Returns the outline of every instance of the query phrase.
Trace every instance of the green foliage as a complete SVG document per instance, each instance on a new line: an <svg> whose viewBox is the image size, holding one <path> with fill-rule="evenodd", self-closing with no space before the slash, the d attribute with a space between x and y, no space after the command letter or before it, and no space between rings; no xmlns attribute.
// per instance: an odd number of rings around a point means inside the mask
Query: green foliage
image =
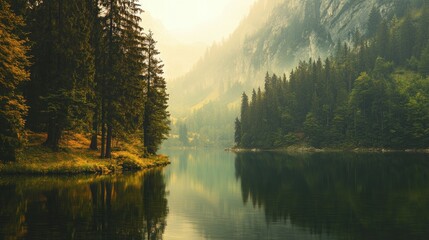
<svg viewBox="0 0 429 240"><path fill-rule="evenodd" d="M303 125L304 129L304 133L307 135L312 146L319 147L319 146L321 142L322 134L322 130L320 122L316 119L312 112L308 113L305 121Z"/></svg>
<svg viewBox="0 0 429 240"><path fill-rule="evenodd" d="M400 19L394 19L389 23L378 17L378 10L371 11L370 24L377 26L367 39L356 37L354 49L345 44L338 43L336 55L326 59L323 64L320 59L301 62L291 73L288 80L279 78L275 75L265 77L265 89L260 98L252 94L252 103L242 102L241 119L236 120L242 123L241 132L234 132L242 138L236 145L247 148L275 148L298 143L300 139L315 147L334 146L348 146L390 148L429 148L429 133L428 80L411 71L419 70L420 75L427 76L426 70L429 65L429 46L414 44L422 41L421 26L427 20L429 11L422 9L411 11ZM413 15L414 11L420 12L417 17ZM295 138L301 135L305 137Z"/></svg>
<svg viewBox="0 0 429 240"><path fill-rule="evenodd" d="M377 31L378 28L381 23L382 19L380 13L378 9L374 7L371 11L369 16L368 27L368 33L369 37L372 37L376 35Z"/></svg>
<svg viewBox="0 0 429 240"><path fill-rule="evenodd" d="M234 128L235 130L234 141L236 145L240 144L240 143L242 139L241 133L242 129L240 120L237 117L235 120L235 128Z"/></svg>
<svg viewBox="0 0 429 240"><path fill-rule="evenodd" d="M143 115L144 103L147 96L144 95L144 78L143 73L146 69L146 65L145 61L147 57L144 54L146 38L140 25L141 20L139 16L142 10L136 0L126 1L122 1L100 0L101 15L99 21L103 46L100 50L100 59L104 59L100 64L101 72L98 84L99 100L99 109L94 110L94 115L99 113L101 115L100 119L101 133L101 158L110 158L112 149L112 140L114 137L122 139L131 134L137 132L141 129ZM95 117L93 121L97 120Z"/></svg>
<svg viewBox="0 0 429 240"><path fill-rule="evenodd" d="M11 1L14 10L24 17L18 17L12 13L6 0L0 0L0 33L0 107L0 151L4 160L13 160L15 152L23 137L24 124L33 131L48 133L45 145L57 151L64 131L92 133L91 149L96 150L101 129L101 157L111 158L113 139L127 140L138 135L148 137L144 143L150 154L154 154L169 130L169 115L166 109L168 98L165 80L162 76L162 61L156 56L160 53L155 49L152 33L146 34L140 24L142 10L137 0L95 0L57 1L52 0L30 1ZM29 49L34 63L30 69L26 53ZM27 119L23 119L27 110L23 94L30 108ZM23 81L32 76L26 85L18 86ZM25 40L28 35L30 42Z"/></svg>
<svg viewBox="0 0 429 240"><path fill-rule="evenodd" d="M423 51L422 51L420 59L420 64L419 62L418 68L420 73L425 76L429 76L429 41L428 43Z"/></svg>
<svg viewBox="0 0 429 240"><path fill-rule="evenodd" d="M21 92L18 88L22 82L28 80L30 74L26 69L29 65L27 53L28 49L26 40L17 35L24 24L23 19L12 12L8 3L4 0L0 0L0 160L5 161L16 161L16 152L21 145L24 137L25 116L28 110Z"/></svg>
<svg viewBox="0 0 429 240"><path fill-rule="evenodd" d="M234 119L237 111L233 108L231 109L226 107L218 102L209 102L203 107L194 111L193 114L186 119L186 122L192 141L189 143L193 146L214 146L227 147L231 146L233 140L231 137L231 132L234 131Z"/></svg>
<svg viewBox="0 0 429 240"><path fill-rule="evenodd" d="M34 65L31 70L31 81L26 87L26 97L29 101L30 108L29 117L29 126L34 130L45 130L49 133L46 145L56 150L63 131L84 125L91 106L89 101L92 91L94 72L94 63L93 50L90 43L90 35L92 27L90 20L90 10L87 1L83 0L71 1L44 1L36 3L30 2L28 6L28 11L26 18L29 23L30 39L34 44L31 52L34 57Z"/></svg>
<svg viewBox="0 0 429 240"><path fill-rule="evenodd" d="M166 83L164 77L162 76L163 72L163 66L162 61L158 58L159 52L156 48L156 42L153 38L152 31L147 35L145 52L147 60L147 67L145 76L146 80L145 93L146 91L146 101L144 107L143 136L146 153L151 155L156 153L163 140L165 140L170 129L169 113L167 109L168 94L166 92Z"/></svg>

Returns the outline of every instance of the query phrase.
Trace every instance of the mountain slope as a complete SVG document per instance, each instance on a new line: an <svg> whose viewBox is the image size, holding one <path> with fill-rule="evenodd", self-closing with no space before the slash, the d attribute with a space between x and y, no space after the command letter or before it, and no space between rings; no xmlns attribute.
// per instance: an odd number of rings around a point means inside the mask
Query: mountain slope
<svg viewBox="0 0 429 240"><path fill-rule="evenodd" d="M213 45L191 71L170 85L171 101L171 111L173 115L178 116L192 118L191 112L204 107L208 103L215 102L224 107L229 106L237 109L240 93L258 87L262 82L267 71L273 73L287 73L301 60L306 60L310 58L326 57L334 51L337 42L351 42L353 35L357 29L362 35L367 32L368 21L371 10L375 7L384 19L389 19L393 17L400 0L279 0L274 1L266 0L260 0L254 6L248 15L228 40L220 44ZM232 128L223 124L212 128ZM196 126L192 129L198 132L200 126Z"/></svg>

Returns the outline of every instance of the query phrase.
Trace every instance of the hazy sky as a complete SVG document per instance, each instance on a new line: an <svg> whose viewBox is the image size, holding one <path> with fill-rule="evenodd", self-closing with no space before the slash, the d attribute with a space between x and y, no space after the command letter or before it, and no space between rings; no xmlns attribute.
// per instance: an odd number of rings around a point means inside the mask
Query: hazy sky
<svg viewBox="0 0 429 240"><path fill-rule="evenodd" d="M169 33L175 36L178 40L189 43L194 42L200 42L209 43L220 40L227 37L238 25L240 21L248 12L251 5L257 0L140 0L144 10L153 17L161 22Z"/></svg>

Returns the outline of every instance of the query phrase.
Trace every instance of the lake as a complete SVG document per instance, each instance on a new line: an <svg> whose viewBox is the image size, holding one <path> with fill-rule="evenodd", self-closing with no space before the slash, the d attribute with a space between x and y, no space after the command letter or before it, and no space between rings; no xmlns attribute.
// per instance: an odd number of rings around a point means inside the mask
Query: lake
<svg viewBox="0 0 429 240"><path fill-rule="evenodd" d="M163 154L169 154L173 163L166 168L118 176L38 177L0 176L0 239L246 239L427 239L429 235L429 156L418 154L364 154L342 153L292 154L263 152L259 153L234 153L208 149L183 151L164 149Z"/></svg>

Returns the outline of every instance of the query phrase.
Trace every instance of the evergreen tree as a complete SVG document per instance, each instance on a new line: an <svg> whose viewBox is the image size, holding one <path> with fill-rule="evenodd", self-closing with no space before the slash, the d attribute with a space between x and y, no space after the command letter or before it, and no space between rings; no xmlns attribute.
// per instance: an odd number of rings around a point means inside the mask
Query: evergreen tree
<svg viewBox="0 0 429 240"><path fill-rule="evenodd" d="M162 61L158 58L159 52L156 48L156 42L151 31L147 36L145 52L147 63L147 70L145 75L146 81L145 92L146 90L146 101L144 106L143 137L146 155L151 155L156 153L163 140L167 138L167 135L170 129L169 126L169 115L167 108L168 95L166 92L166 83L163 74L163 66Z"/></svg>
<svg viewBox="0 0 429 240"><path fill-rule="evenodd" d="M252 92L252 100L249 105L246 93L243 93L241 111L241 132L234 131L241 134L240 146L247 148L274 148L301 142L317 147L345 145L367 147L414 148L424 148L429 146L429 128L427 123L429 118L427 94L428 90L427 67L429 63L429 45L419 46L426 33L420 33L427 20L425 8L410 12L402 18L390 22L380 21L372 37L362 39L352 48L339 42L334 56L326 59L324 64L319 60L302 61L290 74L289 81L281 80L275 75L265 75L265 91Z"/></svg>
<svg viewBox="0 0 429 240"><path fill-rule="evenodd" d="M249 121L248 117L249 101L248 97L244 91L242 95L241 108L241 145L244 147L249 147L251 144L251 142L249 130L251 124Z"/></svg>
<svg viewBox="0 0 429 240"><path fill-rule="evenodd" d="M240 146L242 138L241 133L242 129L240 120L237 117L235 120L235 130L234 139L236 146Z"/></svg>
<svg viewBox="0 0 429 240"><path fill-rule="evenodd" d="M138 119L141 112L143 100L143 78L142 74L144 67L144 58L143 51L145 38L142 33L142 29L139 24L141 19L139 15L142 11L136 0L123 1L117 0L100 0L104 15L102 24L105 37L104 50L105 65L103 68L103 75L99 88L100 88L101 142L101 158L111 158L112 145L112 141L114 134L118 137L128 131L132 131L138 124Z"/></svg>
<svg viewBox="0 0 429 240"><path fill-rule="evenodd" d="M399 47L397 55L398 55L396 63L403 65L413 54L413 49L415 45L416 35L415 27L414 26L412 22L411 17L407 16L399 27Z"/></svg>
<svg viewBox="0 0 429 240"><path fill-rule="evenodd" d="M101 93L102 88L101 87L103 83L106 64L105 59L105 34L103 34L102 18L100 15L101 10L99 4L101 0L93 0L88 2L89 6L90 14L90 21L92 24L91 38L90 42L94 52L94 62L95 70L93 83L94 81L93 90L94 94L91 101L93 103L92 116L92 123L91 142L89 148L92 150L98 150L98 139L100 123L101 101L102 91Z"/></svg>
<svg viewBox="0 0 429 240"><path fill-rule="evenodd" d="M166 83L163 77L162 63L151 32L147 36L140 25L140 15L142 11L137 0L80 0L70 1L62 0L12 1L13 9L24 15L28 25L25 29L31 41L31 52L34 62L30 69L31 75L26 71L29 65L26 55L27 48L25 39L23 19L13 14L6 0L0 0L1 11L0 20L0 58L2 64L0 70L0 102L1 106L0 115L0 150L6 160L15 160L15 151L21 142L27 109L18 87L21 82L31 77L31 81L21 87L30 107L27 124L30 130L49 133L45 145L58 151L62 133L68 130L92 134L90 149L98 150L98 135L101 128L101 158L111 158L113 137L119 140L128 140L142 135L143 127L145 141L146 153L155 154L159 146L169 131L169 114L167 110L168 95L166 91Z"/></svg>
<svg viewBox="0 0 429 240"><path fill-rule="evenodd" d="M27 111L27 107L24 99L18 88L21 83L29 79L29 73L26 69L29 65L27 54L28 49L26 40L16 35L24 25L23 19L12 12L8 3L4 0L0 0L0 127L0 160L5 161L16 161L16 150L21 146L24 135L25 116Z"/></svg>
<svg viewBox="0 0 429 240"><path fill-rule="evenodd" d="M91 26L87 18L89 14L87 0L63 1L44 0L31 6L34 21L30 27L32 31L31 38L36 44L32 51L35 61L32 71L32 81L28 87L30 106L33 110L29 113L32 125L37 129L45 128L49 134L45 144L54 150L58 149L60 139L63 131L69 129L75 129L84 125L89 109L88 98L91 94L91 87L93 83L94 66L92 49L90 43Z"/></svg>
<svg viewBox="0 0 429 240"><path fill-rule="evenodd" d="M370 38L375 36L382 21L382 18L378 9L374 7L373 7L370 13L368 23L368 28L367 26L368 32L368 37L370 37Z"/></svg>
<svg viewBox="0 0 429 240"><path fill-rule="evenodd" d="M429 31L427 31L427 27L429 26L429 4L427 4L423 7L422 11L421 16L419 20L416 24L416 33L415 37L414 56L418 57L423 49L426 47L429 40Z"/></svg>
<svg viewBox="0 0 429 240"><path fill-rule="evenodd" d="M429 40L428 43L426 47L423 50L420 57L419 70L420 73L425 76L429 76Z"/></svg>

